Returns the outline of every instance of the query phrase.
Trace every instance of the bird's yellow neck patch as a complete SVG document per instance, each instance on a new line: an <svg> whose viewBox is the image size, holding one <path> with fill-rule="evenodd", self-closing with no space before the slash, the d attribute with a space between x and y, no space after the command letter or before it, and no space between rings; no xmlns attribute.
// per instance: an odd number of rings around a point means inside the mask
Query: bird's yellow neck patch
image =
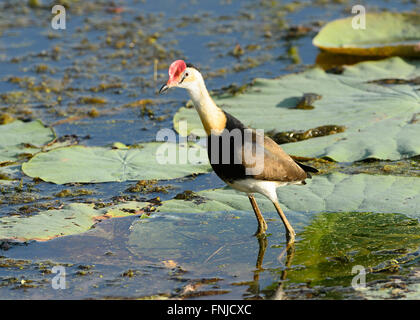
<svg viewBox="0 0 420 320"><path fill-rule="evenodd" d="M207 110L197 109L201 120L205 131L208 136L212 133L218 134L220 133L225 129L227 120L225 115L223 111L219 108L215 106L215 107L210 110Z"/></svg>
<svg viewBox="0 0 420 320"><path fill-rule="evenodd" d="M199 115L204 128L207 135L209 135L213 132L214 133L222 132L225 128L227 120L225 115L223 111L215 104L208 91L205 85L204 80L199 72L195 69L187 68L188 73L188 77L184 80L183 84L189 92L192 99L194 105Z"/></svg>

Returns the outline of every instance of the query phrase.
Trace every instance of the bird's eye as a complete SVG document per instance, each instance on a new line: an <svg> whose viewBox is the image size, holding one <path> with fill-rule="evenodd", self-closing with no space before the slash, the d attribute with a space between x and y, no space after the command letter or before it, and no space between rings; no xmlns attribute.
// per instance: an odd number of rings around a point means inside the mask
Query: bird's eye
<svg viewBox="0 0 420 320"><path fill-rule="evenodd" d="M188 77L189 75L187 71L185 74L185 77Z"/></svg>

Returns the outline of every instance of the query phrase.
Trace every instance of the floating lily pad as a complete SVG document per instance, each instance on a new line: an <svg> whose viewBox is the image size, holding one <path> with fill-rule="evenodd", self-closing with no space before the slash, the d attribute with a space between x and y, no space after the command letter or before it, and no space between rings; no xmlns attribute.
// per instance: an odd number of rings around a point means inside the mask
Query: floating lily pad
<svg viewBox="0 0 420 320"><path fill-rule="evenodd" d="M418 219L420 215L420 179L409 177L385 176L378 176L362 174L356 175L347 175L339 173L335 173L323 176L315 176L312 182L305 186L290 186L283 188L279 188L278 194L281 205L298 230L307 225L314 214L321 212L374 212L381 213L394 212ZM140 212L147 204L142 202L129 202L115 206L94 210L93 205L85 204L72 204L58 210L49 210L30 217L5 217L0 219L0 239L39 240L46 240L60 236L79 233L86 231L98 220L132 214L133 209ZM161 206L156 207L162 213L204 213L215 212L214 218L225 217L227 213L239 214L241 212L253 218L252 210L246 195L227 188L197 192L195 199L179 199L164 201ZM277 217L272 203L261 196L257 195L258 204L266 217ZM278 233L283 230L279 224ZM200 197L200 201L195 201L196 197Z"/></svg>
<svg viewBox="0 0 420 320"><path fill-rule="evenodd" d="M51 141L55 138L55 134L51 128L46 128L40 121L24 122L17 120L13 122L5 125L0 125L0 163L5 162L14 161L18 159L19 155L27 153L32 154L41 150L37 148Z"/></svg>
<svg viewBox="0 0 420 320"><path fill-rule="evenodd" d="M44 211L38 214L28 217L11 216L0 218L0 239L10 239L22 241L34 240L43 241L49 240L58 237L85 232L91 228L94 224L101 220L111 218L127 216L133 214L121 209L130 209L139 210L148 203L136 202L129 202L122 205L118 205L100 209L95 209L93 204L74 203L65 205L62 209Z"/></svg>
<svg viewBox="0 0 420 320"><path fill-rule="evenodd" d="M420 122L412 122L413 115L420 112L419 92L414 85L404 84L387 86L368 82L374 80L391 78L412 79L420 76L420 62L407 62L399 58L391 58L386 60L362 63L347 67L342 74L330 74L318 68L311 69L301 73L288 75L277 79L257 79L247 93L235 96L224 95L215 100L218 105L250 127L269 131L274 130L281 132L309 129L333 124L345 127L346 131L330 135L282 145L287 152L297 156L318 157L327 156L339 162L348 162L370 158L395 160L420 154ZM180 108L174 118L174 127L178 132L180 121L187 121L188 131L200 135L204 134L200 120L194 109ZM301 97L306 92L313 92L323 97L315 102L313 110L302 110L290 109L295 107L297 98Z"/></svg>
<svg viewBox="0 0 420 320"><path fill-rule="evenodd" d="M322 49L332 52L356 55L373 56L420 56L420 14L381 12L383 13L367 13L365 17L366 24L365 29L361 29L353 28L352 21L358 18L353 16L348 18L335 20L325 25L313 40L313 44Z"/></svg>
<svg viewBox="0 0 420 320"><path fill-rule="evenodd" d="M192 164L187 161L183 164L178 158L174 159L167 157L172 163L160 164L157 154L165 158L169 153L165 153L166 147L161 143L146 143L138 146L138 148L114 149L102 147L93 147L75 146L60 148L44 153L39 153L26 163L22 165L23 172L33 178L37 177L45 181L60 184L73 182L88 183L135 180L172 179L187 176L196 173L203 173L210 171L205 150L195 147L178 146L178 155L182 153L198 154L203 161L199 164Z"/></svg>
<svg viewBox="0 0 420 320"><path fill-rule="evenodd" d="M354 175L348 175L340 173L333 173L328 175L314 176L312 180L307 180L308 184L304 186L290 186L279 188L277 192L281 205L286 213L303 212L308 214L320 212L367 212L390 213L401 213L413 218L420 218L420 179L415 177L386 176L362 174ZM237 192L229 188L200 191L196 195L208 200L198 202L183 200L174 200L164 201L158 211L177 213L175 212L195 213L212 212L247 211L253 214L252 209L246 194ZM255 195L257 201L262 212L275 212L273 204L267 199L260 195Z"/></svg>

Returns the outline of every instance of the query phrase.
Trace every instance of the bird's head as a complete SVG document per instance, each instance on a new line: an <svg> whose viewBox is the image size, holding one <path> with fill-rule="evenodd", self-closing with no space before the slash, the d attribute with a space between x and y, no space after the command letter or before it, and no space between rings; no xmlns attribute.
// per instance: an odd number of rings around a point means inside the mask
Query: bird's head
<svg viewBox="0 0 420 320"><path fill-rule="evenodd" d="M195 67L188 65L182 60L175 60L170 66L168 71L169 77L167 83L162 86L159 93L162 93L173 87L177 87L186 89L190 91L194 91L200 88L204 81L199 71Z"/></svg>

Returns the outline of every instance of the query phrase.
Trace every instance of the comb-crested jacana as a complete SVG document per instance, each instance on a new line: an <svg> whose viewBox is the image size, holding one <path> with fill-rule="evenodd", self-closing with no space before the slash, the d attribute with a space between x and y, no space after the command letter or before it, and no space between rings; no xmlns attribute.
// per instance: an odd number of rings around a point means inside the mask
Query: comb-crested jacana
<svg viewBox="0 0 420 320"><path fill-rule="evenodd" d="M172 63L169 69L169 80L158 92L162 93L173 87L183 88L188 91L200 118L208 138L207 142L208 154L212 168L221 179L234 189L247 193L258 222L257 236L265 233L267 226L255 199L254 194L259 193L267 197L274 205L286 229L286 238L289 243L294 243L295 233L279 204L276 191L278 187L290 184L305 184L305 179L311 178L310 172L318 172L318 170L295 161L277 144L273 140L257 131L247 127L234 117L217 106L211 97L207 89L202 75L194 66L188 65L182 60L177 60ZM247 160L245 154L248 149L253 150L256 155L254 162ZM239 133L241 137L238 144L238 139L234 139L233 132ZM259 170L249 170L257 167L257 161L260 165ZM226 135L229 139L224 139Z"/></svg>

